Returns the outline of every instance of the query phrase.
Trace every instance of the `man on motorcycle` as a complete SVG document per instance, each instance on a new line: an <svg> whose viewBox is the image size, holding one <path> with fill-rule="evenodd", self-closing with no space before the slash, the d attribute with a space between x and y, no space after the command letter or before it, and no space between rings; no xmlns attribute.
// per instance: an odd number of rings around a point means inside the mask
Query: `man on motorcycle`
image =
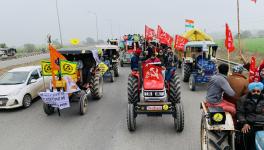
<svg viewBox="0 0 264 150"><path fill-rule="evenodd" d="M206 98L207 102L206 103L208 107L222 107L226 112L230 112L232 116L235 116L236 112L236 110L235 105L223 99L223 93L225 93L230 96L232 97L235 96L235 92L234 91L230 86L227 80L227 76L229 68L227 64L220 64L218 68L219 73L213 76L212 77L208 85L207 94Z"/></svg>
<svg viewBox="0 0 264 150"><path fill-rule="evenodd" d="M260 82L252 82L254 83L250 83L248 87L249 93L241 98L237 103L237 116L239 123L240 126L241 124L241 130L244 136L244 140L246 148L246 149L250 150L251 149L255 149L255 132L264 128L262 127L257 127L255 123L260 122L264 123L264 96L260 93L263 89L263 84Z"/></svg>
<svg viewBox="0 0 264 150"><path fill-rule="evenodd" d="M235 92L236 93L234 97L231 97L226 94L224 94L224 99L236 105L237 101L248 92L248 79L242 74L244 69L245 68L241 65L237 65L232 68L232 75L229 75L227 79L231 87Z"/></svg>

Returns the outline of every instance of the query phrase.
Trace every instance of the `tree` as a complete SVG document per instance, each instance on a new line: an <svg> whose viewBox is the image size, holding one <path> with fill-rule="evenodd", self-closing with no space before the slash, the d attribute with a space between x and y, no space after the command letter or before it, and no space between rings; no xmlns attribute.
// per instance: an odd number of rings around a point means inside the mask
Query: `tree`
<svg viewBox="0 0 264 150"><path fill-rule="evenodd" d="M29 44L24 44L24 51L30 53L34 52L36 50L36 46L33 44L27 43Z"/></svg>
<svg viewBox="0 0 264 150"><path fill-rule="evenodd" d="M247 30L243 31L242 31L240 35L241 39L249 38L253 36L252 35L251 31ZM238 34L236 34L235 38L239 39L238 38Z"/></svg>
<svg viewBox="0 0 264 150"><path fill-rule="evenodd" d="M104 44L106 42L103 40L99 40L98 39L97 44Z"/></svg>
<svg viewBox="0 0 264 150"><path fill-rule="evenodd" d="M6 43L0 43L0 48L7 48L7 47Z"/></svg>
<svg viewBox="0 0 264 150"><path fill-rule="evenodd" d="M85 40L85 41L82 42L86 45L92 45L96 44L95 40L93 38L89 37L88 36Z"/></svg>
<svg viewBox="0 0 264 150"><path fill-rule="evenodd" d="M257 34L259 38L260 37L264 37L264 30L259 30Z"/></svg>

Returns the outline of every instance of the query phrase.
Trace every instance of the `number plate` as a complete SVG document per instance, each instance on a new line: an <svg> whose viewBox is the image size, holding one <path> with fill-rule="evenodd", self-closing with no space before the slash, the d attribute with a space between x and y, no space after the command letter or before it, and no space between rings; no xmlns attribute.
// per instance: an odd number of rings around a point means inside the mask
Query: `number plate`
<svg viewBox="0 0 264 150"><path fill-rule="evenodd" d="M146 109L151 111L155 111L162 110L162 106L147 106L147 108Z"/></svg>

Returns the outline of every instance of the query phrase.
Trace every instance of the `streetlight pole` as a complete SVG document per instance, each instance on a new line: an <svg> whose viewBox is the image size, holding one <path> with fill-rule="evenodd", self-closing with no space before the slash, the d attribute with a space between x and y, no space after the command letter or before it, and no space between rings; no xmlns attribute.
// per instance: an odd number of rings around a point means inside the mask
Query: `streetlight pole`
<svg viewBox="0 0 264 150"><path fill-rule="evenodd" d="M110 24L110 30L112 40L113 38L113 30L112 27L113 29L112 25L112 21L113 20L109 19L108 20Z"/></svg>
<svg viewBox="0 0 264 150"><path fill-rule="evenodd" d="M96 20L96 33L97 43L99 39L97 38L99 38L99 34L98 23L98 17L97 13L96 13L89 11L88 12L88 13L93 14L95 16Z"/></svg>
<svg viewBox="0 0 264 150"><path fill-rule="evenodd" d="M57 14L58 24L60 36L61 46L63 46L62 37L61 27L59 14L58 5L58 0L56 0L56 6Z"/></svg>

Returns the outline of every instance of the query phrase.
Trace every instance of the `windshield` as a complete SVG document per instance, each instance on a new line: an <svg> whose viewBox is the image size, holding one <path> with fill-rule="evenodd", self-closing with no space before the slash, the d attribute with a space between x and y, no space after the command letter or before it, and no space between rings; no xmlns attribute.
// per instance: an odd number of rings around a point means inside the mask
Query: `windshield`
<svg viewBox="0 0 264 150"><path fill-rule="evenodd" d="M21 84L26 82L29 72L8 72L6 73L2 76L0 78L0 85L8 85Z"/></svg>

